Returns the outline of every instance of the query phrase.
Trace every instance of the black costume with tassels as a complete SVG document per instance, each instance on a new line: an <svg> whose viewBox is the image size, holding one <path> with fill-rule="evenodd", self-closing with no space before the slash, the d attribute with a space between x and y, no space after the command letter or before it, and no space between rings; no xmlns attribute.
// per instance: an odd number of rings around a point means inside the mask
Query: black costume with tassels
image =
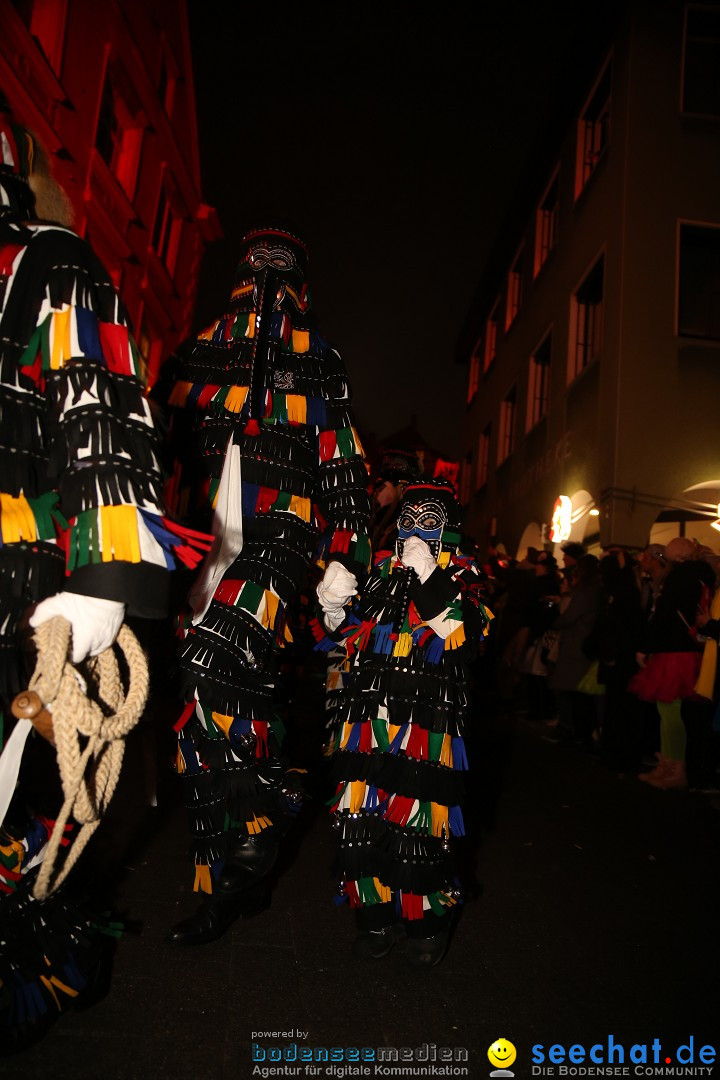
<svg viewBox="0 0 720 1080"><path fill-rule="evenodd" d="M361 930L379 932L401 921L408 933L429 939L447 924L447 915L459 899L450 854L450 837L463 834L464 771L468 767L462 738L469 705L467 665L492 616L482 603L482 580L474 561L458 551L460 508L451 485L444 481L419 481L405 488L398 514L398 539L394 551L377 551L367 584L344 621L333 630L315 622L317 649L346 648L350 666L349 677L338 705L338 728L332 774L337 786L333 809L339 834L338 869L341 897L349 899ZM402 560L404 546L412 536L424 541L437 565L424 583Z"/></svg>
<svg viewBox="0 0 720 1080"><path fill-rule="evenodd" d="M228 855L251 851L245 841L274 844L296 802L281 767L272 711L278 650L289 640L287 613L314 557L322 565L337 559L363 577L369 565L367 474L352 417L349 387L340 355L315 331L306 279L307 248L294 232L270 225L250 231L243 239L239 269L226 313L178 351L170 404L182 409L172 422L183 426L180 470L183 484L201 493L197 523L212 521L217 543L190 597L193 612L186 620L180 660L188 704L179 721L178 771L182 774L193 828L196 890L213 894L223 879ZM170 939L184 944L190 938L183 932ZM203 931L191 940L208 940Z"/></svg>
<svg viewBox="0 0 720 1080"><path fill-rule="evenodd" d="M162 475L153 423L140 377L140 362L123 307L110 278L86 242L68 228L35 220L35 201L29 185L35 144L29 133L0 112L0 696L6 744L16 726L8 706L10 697L28 686L27 656L23 653L22 619L32 605L62 591L126 603L129 614L155 618L167 613L170 571L179 563L196 566L210 541L165 519L161 505ZM25 744L17 786L9 769L0 798L7 810L0 822L0 1053L36 1038L58 1013L87 992L102 954L98 920L80 899L76 872L48 900L36 901L31 891L62 801L55 752L33 732Z"/></svg>

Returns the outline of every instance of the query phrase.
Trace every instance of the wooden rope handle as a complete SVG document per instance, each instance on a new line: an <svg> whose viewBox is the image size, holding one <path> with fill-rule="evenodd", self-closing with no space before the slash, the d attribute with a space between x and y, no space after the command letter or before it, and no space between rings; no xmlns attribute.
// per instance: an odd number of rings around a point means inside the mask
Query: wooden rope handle
<svg viewBox="0 0 720 1080"><path fill-rule="evenodd" d="M30 720L41 735L55 746L64 799L45 851L33 892L36 899L45 899L64 881L96 829L118 782L123 758L125 737L141 717L147 697L149 678L147 657L129 628L123 624L117 638L118 649L124 654L128 678L127 693L124 689L117 660L111 647L89 662L91 693L69 658L70 624L57 616L35 629L38 661L28 689L16 696L11 705L13 716ZM57 875L55 869L66 822L74 817L80 827Z"/></svg>
<svg viewBox="0 0 720 1080"><path fill-rule="evenodd" d="M16 695L11 704L11 712L16 719L29 719L40 735L53 745L55 745L52 714L47 710L38 694L30 689Z"/></svg>

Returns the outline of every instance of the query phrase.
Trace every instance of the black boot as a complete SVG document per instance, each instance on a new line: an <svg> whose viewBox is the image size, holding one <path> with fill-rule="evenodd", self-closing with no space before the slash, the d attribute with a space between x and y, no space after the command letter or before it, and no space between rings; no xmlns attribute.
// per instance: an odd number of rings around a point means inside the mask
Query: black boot
<svg viewBox="0 0 720 1080"><path fill-rule="evenodd" d="M238 917L248 918L261 913L269 907L270 897L270 883L267 879L236 889L221 888L219 881L213 893L205 896L195 914L173 926L167 933L166 939L170 944L183 946L206 944L222 936Z"/></svg>
<svg viewBox="0 0 720 1080"><path fill-rule="evenodd" d="M267 829L255 836L244 836L236 838L232 843L224 867L218 880L218 889L237 892L252 886L261 879L266 877L274 867L278 858L279 842L275 829Z"/></svg>
<svg viewBox="0 0 720 1080"><path fill-rule="evenodd" d="M402 954L406 961L417 967L428 967L435 966L441 962L447 951L449 942L449 936L447 931L441 931L429 937L422 938L414 937L407 937L403 943Z"/></svg>
<svg viewBox="0 0 720 1080"><path fill-rule="evenodd" d="M438 965L446 954L458 916L457 905L441 917L427 916L423 919L408 924L406 937L401 945L400 950L405 960L414 967L427 968ZM420 936L423 932L428 936Z"/></svg>
<svg viewBox="0 0 720 1080"><path fill-rule="evenodd" d="M374 960L382 958L389 954L392 949L403 936L403 929L400 923L395 923L382 929L362 931L353 942L352 949L352 955L357 958Z"/></svg>

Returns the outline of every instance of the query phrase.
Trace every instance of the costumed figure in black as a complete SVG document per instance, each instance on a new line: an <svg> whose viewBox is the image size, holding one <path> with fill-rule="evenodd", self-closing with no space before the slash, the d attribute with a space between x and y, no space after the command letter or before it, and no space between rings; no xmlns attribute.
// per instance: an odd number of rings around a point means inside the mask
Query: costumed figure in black
<svg viewBox="0 0 720 1080"><path fill-rule="evenodd" d="M170 404L182 409L178 422L191 424L185 442L185 468L197 471L207 522L211 518L216 544L192 591L180 658L187 704L179 721L178 763L192 824L196 890L207 894L196 913L170 930L169 941L180 945L205 943L223 934L235 918L265 907L279 842L301 798L280 758L280 734L274 721L273 700L279 651L288 639L287 610L305 580L313 557L330 570L337 561L358 577L366 576L370 558L367 475L352 415L349 387L341 357L316 331L306 279L307 249L294 230L269 222L250 230L242 240L240 263L225 314L179 350Z"/></svg>
<svg viewBox="0 0 720 1080"><path fill-rule="evenodd" d="M170 571L181 561L195 567L210 543L165 519L161 506L162 477L153 425L139 376L139 358L123 308L110 278L87 244L72 230L39 217L70 224L72 207L52 175L46 152L7 112L0 112L0 685L5 741L0 773L0 1049L15 1049L37 1038L61 1010L85 995L103 953L96 916L80 902L76 871L44 900L37 879L63 799L54 748L23 720L14 721L8 706L11 697L27 687L32 670L24 644L28 622L33 629L60 615L72 625L72 662L76 664L112 646L126 614L159 619L167 613ZM78 823L65 826L70 839Z"/></svg>
<svg viewBox="0 0 720 1080"><path fill-rule="evenodd" d="M387 450L383 455L372 483L370 534L373 552L393 550L396 544L398 509L402 495L408 484L420 478L420 467L417 452L401 450ZM326 737L324 752L329 756L336 738L340 702L350 675L345 647L340 646L327 652L325 711L326 715Z"/></svg>
<svg viewBox="0 0 720 1080"><path fill-rule="evenodd" d="M464 835L461 806L467 762L462 735L469 703L466 669L478 638L484 634L492 617L482 601L482 578L473 560L460 554L460 505L448 481L432 480L407 486L400 506L395 550L376 552L372 573L359 598L354 598L354 585L342 567L336 568L332 592L322 582L318 589L324 624L316 623L317 649L329 649L343 642L351 662L351 677L341 703L333 773L337 786L333 809L339 834L338 868L341 897L350 899L360 933L352 949L357 956L381 958L401 939L408 961L420 965L435 965L446 952L451 915L461 897L451 856L451 837Z"/></svg>

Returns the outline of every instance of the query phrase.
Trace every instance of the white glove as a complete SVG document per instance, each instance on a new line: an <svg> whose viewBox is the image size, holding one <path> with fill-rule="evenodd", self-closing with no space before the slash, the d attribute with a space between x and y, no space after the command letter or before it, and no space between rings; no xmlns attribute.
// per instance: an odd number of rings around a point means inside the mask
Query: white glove
<svg viewBox="0 0 720 1080"><path fill-rule="evenodd" d="M345 616L344 605L357 593L358 585L356 577L337 561L333 561L327 566L323 578L316 588L317 595L325 617L326 624L333 630L342 622Z"/></svg>
<svg viewBox="0 0 720 1080"><path fill-rule="evenodd" d="M425 541L416 536L412 536L403 544L402 564L416 571L421 584L426 581L438 565Z"/></svg>
<svg viewBox="0 0 720 1080"><path fill-rule="evenodd" d="M60 592L40 602L35 609L29 621L31 627L35 628L58 615L70 622L72 629L72 661L77 664L89 656L96 656L114 643L125 616L125 603L68 592Z"/></svg>

